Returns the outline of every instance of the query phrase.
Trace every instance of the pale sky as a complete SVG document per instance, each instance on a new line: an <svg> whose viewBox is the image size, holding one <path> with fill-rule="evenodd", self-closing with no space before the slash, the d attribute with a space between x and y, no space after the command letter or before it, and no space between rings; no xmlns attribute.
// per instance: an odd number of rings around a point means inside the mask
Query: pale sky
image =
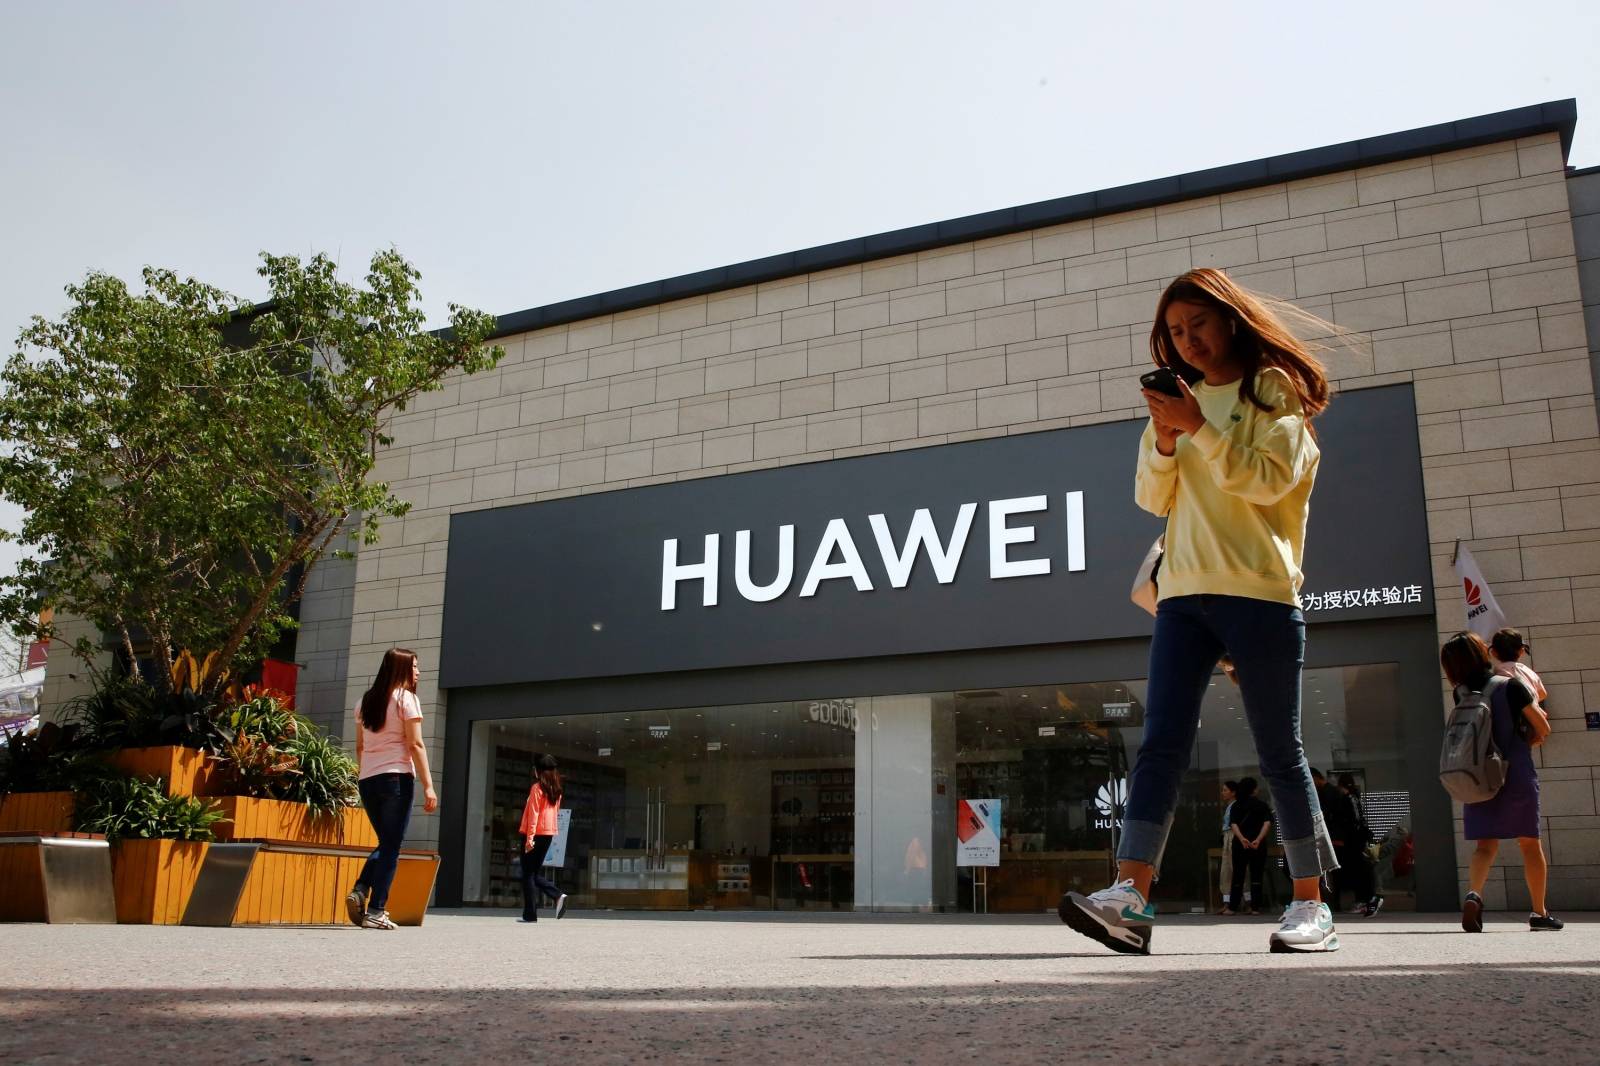
<svg viewBox="0 0 1600 1066"><path fill-rule="evenodd" d="M29 314L60 315L63 286L95 268L133 279L144 264L162 265L256 299L256 253L333 253L356 278L375 249L394 245L423 271L423 292L436 322L451 300L496 314L882 231L1575 96L1580 111L1571 164L1600 165L1600 5L1591 1L1295 4L896 2L535 3L427 2L130 3L5 0L0 14L0 328L7 355ZM0 525L15 529L17 511L0 507ZM15 564L0 544L0 570Z"/></svg>

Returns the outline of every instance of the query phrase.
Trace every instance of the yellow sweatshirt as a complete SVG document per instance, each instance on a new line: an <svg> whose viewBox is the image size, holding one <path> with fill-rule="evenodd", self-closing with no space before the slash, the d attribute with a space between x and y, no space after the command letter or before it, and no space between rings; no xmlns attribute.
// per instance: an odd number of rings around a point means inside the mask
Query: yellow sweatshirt
<svg viewBox="0 0 1600 1066"><path fill-rule="evenodd" d="M1135 483L1135 500L1142 509L1168 519L1164 553L1158 576L1160 599L1195 594L1231 595L1297 605L1309 504L1320 454L1290 379L1283 371L1270 367L1257 373L1257 395L1274 410L1266 412L1240 397L1238 381L1224 386L1196 385L1193 390L1207 422L1196 433L1179 437L1173 457L1156 452L1154 424L1147 426L1141 439Z"/></svg>

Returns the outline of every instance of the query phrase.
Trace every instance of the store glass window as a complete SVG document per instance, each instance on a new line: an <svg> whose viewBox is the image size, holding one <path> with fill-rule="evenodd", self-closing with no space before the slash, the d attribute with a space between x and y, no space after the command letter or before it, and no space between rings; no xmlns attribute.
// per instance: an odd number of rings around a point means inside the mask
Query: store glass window
<svg viewBox="0 0 1600 1066"><path fill-rule="evenodd" d="M1143 728L1146 681L1132 680L874 696L840 696L775 703L485 721L474 726L464 898L489 905L518 904L517 827L539 752L555 755L565 775L570 826L555 878L580 906L628 908L819 909L1053 911L1063 890L1094 891L1111 880L1128 779ZM1351 774L1372 832L1379 884L1392 908L1412 906L1414 888L1396 665L1377 664L1306 671L1302 730L1309 760L1332 779ZM1165 911L1214 910L1219 904L1224 780L1259 775L1237 688L1218 672L1207 691L1189 772L1183 782L1156 897ZM998 865L979 874L957 863L960 801L999 800ZM1264 908L1288 899L1288 880L1274 839Z"/></svg>
<svg viewBox="0 0 1600 1066"><path fill-rule="evenodd" d="M1092 891L1110 883L1128 778L1142 733L1147 683L1143 680L954 693L958 744L957 777L961 798L1001 799L1001 863L988 874L987 891L974 900L971 870L960 871L959 902L964 909L980 905L986 893L989 911L1053 910L1063 890ZM1391 907L1414 907L1410 804L1404 773L1396 664L1306 670L1303 683L1302 736L1309 762L1335 783L1343 773L1352 776L1371 833L1378 885ZM1207 690L1189 770L1183 780L1155 896L1166 911L1205 911L1220 908L1224 804L1220 794L1223 781L1261 776L1237 688L1218 671ZM1279 906L1289 899L1289 883L1276 833L1269 848L1266 908ZM1263 781L1257 794L1272 806L1270 791Z"/></svg>
<svg viewBox="0 0 1600 1066"><path fill-rule="evenodd" d="M468 848L464 897L484 904L507 905L520 902L518 825L533 777L533 761L541 752L555 755L563 774L570 829L554 878L578 905L623 908L848 908L853 904L854 724L841 704L820 709L810 701L480 722L474 728L472 798L483 807L468 816L479 832Z"/></svg>

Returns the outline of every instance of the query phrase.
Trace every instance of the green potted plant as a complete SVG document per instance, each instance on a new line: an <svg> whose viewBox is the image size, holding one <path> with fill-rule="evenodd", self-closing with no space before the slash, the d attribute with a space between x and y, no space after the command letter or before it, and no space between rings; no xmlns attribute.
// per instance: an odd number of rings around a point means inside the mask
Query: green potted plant
<svg viewBox="0 0 1600 1066"><path fill-rule="evenodd" d="M215 826L226 816L214 802L191 796L169 795L166 783L159 779L124 776L108 771L81 784L75 827L80 831L104 835L112 846L113 884L118 922L141 924L176 924L181 921Z"/></svg>
<svg viewBox="0 0 1600 1066"><path fill-rule="evenodd" d="M25 832L50 833L70 830L74 800L72 788L79 771L82 749L78 726L47 723L32 733L6 733L0 753L0 832Z"/></svg>

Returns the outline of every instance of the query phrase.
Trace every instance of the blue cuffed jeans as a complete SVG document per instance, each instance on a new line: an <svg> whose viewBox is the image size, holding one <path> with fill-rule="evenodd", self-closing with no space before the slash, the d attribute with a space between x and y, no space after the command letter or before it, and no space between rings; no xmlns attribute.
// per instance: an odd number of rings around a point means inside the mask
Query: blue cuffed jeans
<svg viewBox="0 0 1600 1066"><path fill-rule="evenodd" d="M1116 858L1159 866L1172 824L1180 782L1188 766L1195 742L1202 702L1220 657L1226 652L1233 661L1262 776L1269 786L1275 808L1274 817L1292 878L1314 877L1338 867L1300 740L1301 680L1305 643L1305 618L1298 607L1258 599L1204 594L1169 598L1159 603L1151 649L1144 735L1130 779L1123 831Z"/></svg>

